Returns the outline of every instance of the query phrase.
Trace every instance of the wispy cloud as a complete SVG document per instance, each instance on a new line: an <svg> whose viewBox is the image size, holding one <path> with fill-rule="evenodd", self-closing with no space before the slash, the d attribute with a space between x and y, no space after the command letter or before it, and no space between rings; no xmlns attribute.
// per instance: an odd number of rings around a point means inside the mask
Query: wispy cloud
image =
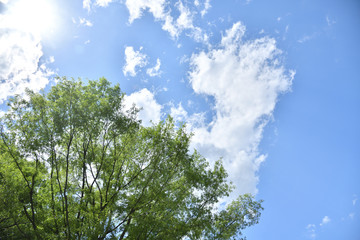
<svg viewBox="0 0 360 240"><path fill-rule="evenodd" d="M142 47L140 47L139 51L135 51L133 47L131 46L129 46L125 48L125 60L126 62L123 68L123 73L125 76L129 75L133 77L137 75L136 68L139 67L143 67L147 65L146 54L141 53Z"/></svg>
<svg viewBox="0 0 360 240"><path fill-rule="evenodd" d="M317 32L315 32L309 35L305 35L298 40L299 43L304 43L308 41L313 39L319 35L319 33Z"/></svg>
<svg viewBox="0 0 360 240"><path fill-rule="evenodd" d="M72 21L73 23L78 25L81 26L92 27L93 25L93 23L89 20L85 18L80 18L82 17L77 18L80 20L76 20L73 16L72 18Z"/></svg>
<svg viewBox="0 0 360 240"><path fill-rule="evenodd" d="M83 26L92 27L93 25L93 23L88 20L84 18L79 18L79 24Z"/></svg>
<svg viewBox="0 0 360 240"><path fill-rule="evenodd" d="M96 0L96 5L102 7L107 7L109 3L113 2L115 0Z"/></svg>
<svg viewBox="0 0 360 240"><path fill-rule="evenodd" d="M336 24L336 21L331 19L328 15L326 17L326 21L328 26L332 26L332 25Z"/></svg>
<svg viewBox="0 0 360 240"><path fill-rule="evenodd" d="M158 58L155 66L151 68L148 68L146 72L150 77L160 76L161 74L160 68L161 64L161 62L159 58Z"/></svg>

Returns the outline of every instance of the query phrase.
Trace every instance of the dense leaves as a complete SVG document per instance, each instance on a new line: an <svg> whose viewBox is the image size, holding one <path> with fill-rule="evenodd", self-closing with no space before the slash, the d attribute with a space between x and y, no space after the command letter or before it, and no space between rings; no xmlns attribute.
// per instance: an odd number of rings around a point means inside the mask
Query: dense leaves
<svg viewBox="0 0 360 240"><path fill-rule="evenodd" d="M170 117L165 121L151 127L142 127L136 119L137 109L133 108L125 112L122 105L124 96L118 86L112 86L104 77L98 81L89 81L86 86L79 80L69 80L63 77L47 94L28 91L25 98L15 97L8 102L9 108L1 123L0 160L0 239L229 239L239 237L242 229L258 222L261 208L260 202L254 201L251 195L242 195L223 210L213 210L220 197L228 196L232 188L226 181L227 174L219 160L211 169L208 162L196 152L189 154L189 145L190 137L183 127L176 127Z"/></svg>

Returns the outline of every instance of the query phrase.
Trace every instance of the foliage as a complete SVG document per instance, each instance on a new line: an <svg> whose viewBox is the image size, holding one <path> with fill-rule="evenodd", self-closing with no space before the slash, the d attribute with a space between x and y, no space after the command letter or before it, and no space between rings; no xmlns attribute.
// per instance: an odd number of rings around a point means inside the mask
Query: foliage
<svg viewBox="0 0 360 240"><path fill-rule="evenodd" d="M241 196L221 211L213 210L220 197L228 196L232 188L226 181L227 174L219 160L211 169L208 162L196 152L189 154L189 146L190 136L183 127L176 127L171 118L151 127L142 127L136 119L137 109L134 107L125 113L122 106L124 95L118 86L111 86L107 80L102 78L98 81L89 81L86 86L79 80L69 80L63 77L47 94L28 91L25 98L17 96L8 101L9 109L1 121L0 162L0 239L229 239L239 237L242 229L258 222L262 206L249 195Z"/></svg>

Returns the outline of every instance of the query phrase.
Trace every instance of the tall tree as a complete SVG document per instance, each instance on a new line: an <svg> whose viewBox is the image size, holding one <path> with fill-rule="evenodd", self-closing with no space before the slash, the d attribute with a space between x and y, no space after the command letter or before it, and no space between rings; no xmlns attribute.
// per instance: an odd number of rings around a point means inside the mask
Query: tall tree
<svg viewBox="0 0 360 240"><path fill-rule="evenodd" d="M133 107L125 113L122 106L124 95L118 86L112 86L104 77L97 81L89 81L86 86L79 80L62 78L47 94L27 91L25 98L17 96L9 100L9 109L1 121L0 160L0 239L178 239L228 239L240 237L242 229L258 222L262 206L249 195L240 196L223 210L213 210L220 197L228 196L232 188L226 181L227 173L219 160L210 168L208 162L196 152L189 154L190 136L183 127L176 127L170 117L165 121L151 127L142 127L136 119L137 108Z"/></svg>

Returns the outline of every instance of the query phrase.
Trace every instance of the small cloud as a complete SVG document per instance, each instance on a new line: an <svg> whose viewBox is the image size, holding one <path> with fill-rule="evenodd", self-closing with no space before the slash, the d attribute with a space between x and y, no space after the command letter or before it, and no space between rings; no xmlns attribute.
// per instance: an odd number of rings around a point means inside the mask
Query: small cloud
<svg viewBox="0 0 360 240"><path fill-rule="evenodd" d="M190 59L187 55L183 55L180 59L180 64L188 63L190 60Z"/></svg>
<svg viewBox="0 0 360 240"><path fill-rule="evenodd" d="M278 17L277 20L279 23L281 21L281 17Z"/></svg>
<svg viewBox="0 0 360 240"><path fill-rule="evenodd" d="M83 0L83 8L87 10L88 11L92 10L91 9L91 5L90 7L91 3L91 0Z"/></svg>
<svg viewBox="0 0 360 240"><path fill-rule="evenodd" d="M305 35L297 41L300 43L303 43L308 41L316 37L319 33L316 32L310 35Z"/></svg>
<svg viewBox="0 0 360 240"><path fill-rule="evenodd" d="M353 212L349 214L350 219L354 219L355 213Z"/></svg>
<svg viewBox="0 0 360 240"><path fill-rule="evenodd" d="M356 195L354 195L354 199L352 201L353 206L355 206L357 202L358 199Z"/></svg>
<svg viewBox="0 0 360 240"><path fill-rule="evenodd" d="M160 76L161 74L160 68L161 64L160 60L158 57L156 65L154 67L150 68L148 68L146 72L147 72L147 74L151 77Z"/></svg>
<svg viewBox="0 0 360 240"><path fill-rule="evenodd" d="M336 21L329 18L329 16L326 16L326 21L328 26L331 26L335 24L336 22Z"/></svg>
<svg viewBox="0 0 360 240"><path fill-rule="evenodd" d="M110 3L114 1L115 0L96 0L95 3L92 3L92 0L83 0L83 7L85 10L86 8L89 13L91 9L91 5L101 7L107 7L109 4Z"/></svg>
<svg viewBox="0 0 360 240"><path fill-rule="evenodd" d="M193 25L193 21L194 15L198 12L192 11L181 1L177 1L173 6L178 9L179 14L176 18L172 16L172 12L173 8L169 7L169 4L164 0L156 1L140 0L134 1L130 0L126 0L125 4L129 12L129 17L128 21L131 25L133 21L142 17L144 11L150 12L153 16L155 20L161 22L163 30L169 33L172 39L177 39L183 31L187 32L187 36L189 36L198 42L207 42L207 36L204 34L202 29L198 27ZM210 7L210 1L206 0L204 4L204 10L203 15ZM193 4L200 4L200 2L198 1Z"/></svg>
<svg viewBox="0 0 360 240"><path fill-rule="evenodd" d="M322 226L329 223L331 220L328 216L326 216L322 219L322 223L321 221L320 226Z"/></svg>
<svg viewBox="0 0 360 240"><path fill-rule="evenodd" d="M86 45L90 43L90 40L87 40L83 43Z"/></svg>
<svg viewBox="0 0 360 240"><path fill-rule="evenodd" d="M96 5L102 7L107 7L109 3L113 2L113 0L96 0Z"/></svg>
<svg viewBox="0 0 360 240"><path fill-rule="evenodd" d="M56 61L55 60L54 56L50 56L48 60L48 63L52 63Z"/></svg>
<svg viewBox="0 0 360 240"><path fill-rule="evenodd" d="M211 9L210 1L211 0L206 0L204 4L204 8L201 12L201 16L203 17L208 11L210 7Z"/></svg>
<svg viewBox="0 0 360 240"><path fill-rule="evenodd" d="M124 110L128 110L135 104L137 108L141 109L139 113L138 114L137 118L142 121L142 125L147 126L151 126L153 121L153 123L155 123L159 122L161 118L161 112L162 106L157 102L153 93L148 90L148 89L145 88L141 90L133 93L127 96L125 96L124 101Z"/></svg>
<svg viewBox="0 0 360 240"><path fill-rule="evenodd" d="M126 63L124 67L123 68L123 73L126 77L128 74L133 77L136 76L136 67L143 67L147 65L146 54L140 53L140 52L142 49L142 47L140 47L139 51L134 51L133 47L132 46L126 47L125 52L125 57Z"/></svg>
<svg viewBox="0 0 360 240"><path fill-rule="evenodd" d="M314 224L308 224L307 227L306 227L309 238L314 239L316 238L316 225Z"/></svg>
<svg viewBox="0 0 360 240"><path fill-rule="evenodd" d="M79 24L82 26L92 27L93 25L90 21L84 18L79 18Z"/></svg>

